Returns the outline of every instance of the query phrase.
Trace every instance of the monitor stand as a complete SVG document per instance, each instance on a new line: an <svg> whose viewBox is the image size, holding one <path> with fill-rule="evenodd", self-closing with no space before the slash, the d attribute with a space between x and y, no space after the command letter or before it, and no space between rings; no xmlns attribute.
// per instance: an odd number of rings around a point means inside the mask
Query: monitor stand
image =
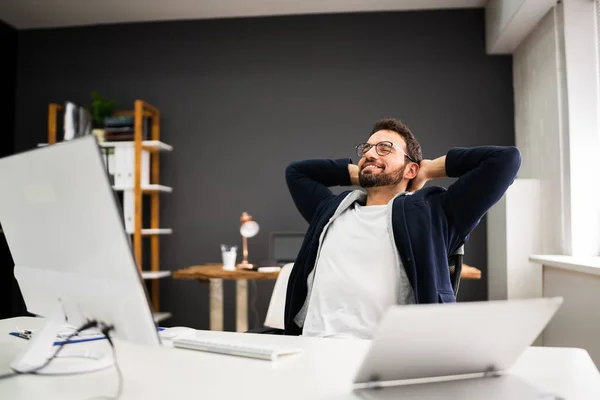
<svg viewBox="0 0 600 400"><path fill-rule="evenodd" d="M25 349L11 362L11 369L21 373L35 372L37 374L72 374L89 372L104 369L115 364L108 343L106 352L96 352L90 351L88 343L74 344L67 344L55 358L46 366L37 371L35 369L42 365L56 352L59 347L52 344L57 340L57 336L64 324L64 313L62 304L57 304L55 311L47 317L43 328L34 335Z"/></svg>

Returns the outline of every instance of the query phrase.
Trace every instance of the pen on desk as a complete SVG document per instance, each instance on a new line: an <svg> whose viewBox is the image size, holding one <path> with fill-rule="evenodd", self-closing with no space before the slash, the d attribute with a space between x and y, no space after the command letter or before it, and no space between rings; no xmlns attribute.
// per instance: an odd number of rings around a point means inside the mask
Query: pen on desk
<svg viewBox="0 0 600 400"><path fill-rule="evenodd" d="M27 330L17 330L18 336L22 338L28 339L32 338L31 337L32 332Z"/></svg>

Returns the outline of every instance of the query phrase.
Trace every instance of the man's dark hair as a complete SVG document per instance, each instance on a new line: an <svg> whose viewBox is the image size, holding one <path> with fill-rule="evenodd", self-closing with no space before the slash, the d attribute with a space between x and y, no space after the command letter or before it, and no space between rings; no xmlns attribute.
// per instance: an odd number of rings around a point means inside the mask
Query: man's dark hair
<svg viewBox="0 0 600 400"><path fill-rule="evenodd" d="M382 119L376 122L371 132L371 135L381 130L389 130L397 133L402 136L406 143L406 148L408 156L415 162L419 164L422 159L422 153L421 146L407 126L398 120L390 118Z"/></svg>

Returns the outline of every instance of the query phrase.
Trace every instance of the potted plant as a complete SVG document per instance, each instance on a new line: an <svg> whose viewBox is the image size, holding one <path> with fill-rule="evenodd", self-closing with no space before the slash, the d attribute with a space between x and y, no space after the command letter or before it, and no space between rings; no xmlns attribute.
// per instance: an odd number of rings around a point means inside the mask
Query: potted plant
<svg viewBox="0 0 600 400"><path fill-rule="evenodd" d="M100 142L104 141L104 119L112 115L115 110L116 106L116 101L104 99L97 91L92 91L91 96L93 100L91 105L91 109L93 128L93 134L97 137Z"/></svg>

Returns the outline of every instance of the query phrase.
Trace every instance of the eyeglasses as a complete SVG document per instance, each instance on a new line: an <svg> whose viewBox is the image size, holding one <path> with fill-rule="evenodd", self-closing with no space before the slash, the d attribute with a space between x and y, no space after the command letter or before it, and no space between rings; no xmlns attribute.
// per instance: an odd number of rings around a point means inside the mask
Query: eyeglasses
<svg viewBox="0 0 600 400"><path fill-rule="evenodd" d="M395 147L408 158L411 162L415 162L410 156L403 151L401 147L390 141L383 141L375 144L363 143L356 146L357 155L361 157L365 157L372 147L374 147L378 155L383 156L390 154L393 148Z"/></svg>

